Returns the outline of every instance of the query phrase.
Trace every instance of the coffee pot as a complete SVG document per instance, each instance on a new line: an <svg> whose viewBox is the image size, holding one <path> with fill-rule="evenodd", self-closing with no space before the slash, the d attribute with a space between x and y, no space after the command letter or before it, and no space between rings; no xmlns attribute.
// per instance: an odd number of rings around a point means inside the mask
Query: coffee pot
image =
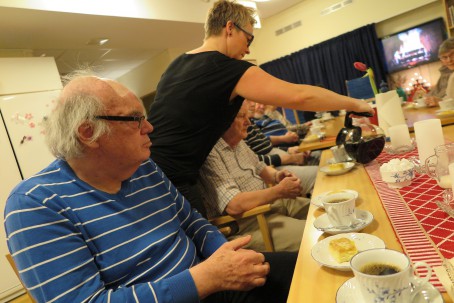
<svg viewBox="0 0 454 303"><path fill-rule="evenodd" d="M344 128L341 129L337 136L336 141L336 145L343 145L349 156L359 163L365 164L370 162L376 158L383 151L385 144L385 135L382 129L379 127L370 123L367 119L361 119L354 125L351 114L358 116L371 117L371 114L364 112L366 113L347 112L345 116Z"/></svg>
<svg viewBox="0 0 454 303"><path fill-rule="evenodd" d="M426 159L425 164L426 173L434 179L435 179L440 187L446 189L451 189L451 182L448 167L450 163L454 163L454 143L450 143L443 145L437 146L434 150L434 155L430 156Z"/></svg>

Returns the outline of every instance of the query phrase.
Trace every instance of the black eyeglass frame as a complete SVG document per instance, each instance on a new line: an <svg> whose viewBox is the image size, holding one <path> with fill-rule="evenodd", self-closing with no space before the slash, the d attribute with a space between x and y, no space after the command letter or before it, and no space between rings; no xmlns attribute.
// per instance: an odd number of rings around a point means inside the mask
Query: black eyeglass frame
<svg viewBox="0 0 454 303"><path fill-rule="evenodd" d="M254 35L251 33L245 30L241 27L235 22L233 23L235 27L236 27L240 30L252 38L248 38L247 36L247 41L248 41L247 45L249 48L252 43L254 39Z"/></svg>
<svg viewBox="0 0 454 303"><path fill-rule="evenodd" d="M146 118L144 115L140 116L111 116L107 115L105 116L95 116L96 119L100 119L104 120L113 121L133 122L138 122L138 128L140 129L145 118Z"/></svg>

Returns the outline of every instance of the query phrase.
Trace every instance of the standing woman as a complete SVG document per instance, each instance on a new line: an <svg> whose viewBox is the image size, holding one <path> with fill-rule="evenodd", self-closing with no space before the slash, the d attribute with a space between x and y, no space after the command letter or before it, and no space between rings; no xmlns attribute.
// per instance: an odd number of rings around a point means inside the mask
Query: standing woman
<svg viewBox="0 0 454 303"><path fill-rule="evenodd" d="M241 106L244 98L264 104L270 104L287 108L309 111L326 111L344 109L350 111L374 113L372 109L366 102L338 94L322 88L306 85L293 84L273 77L258 67L242 59L249 52L249 47L253 41L254 10L231 1L222 0L215 2L209 13L205 25L205 39L200 47L181 55L173 61L163 75L158 85L155 100L151 105L148 121L153 124L154 130L149 136L153 144L151 148L151 157L157 163L183 195L205 216L202 198L197 186L199 170L215 143L230 126Z"/></svg>

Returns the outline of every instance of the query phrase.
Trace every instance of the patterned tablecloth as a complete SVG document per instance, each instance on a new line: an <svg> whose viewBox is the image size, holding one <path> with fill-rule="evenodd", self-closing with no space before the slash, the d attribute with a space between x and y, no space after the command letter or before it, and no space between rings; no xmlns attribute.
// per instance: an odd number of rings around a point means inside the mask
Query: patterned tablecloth
<svg viewBox="0 0 454 303"><path fill-rule="evenodd" d="M417 174L413 180L411 185L398 189L389 188L387 184L381 180L379 169L381 165L394 158L408 158L414 156L418 157L416 149L408 153L397 155L393 155L382 152L378 158L365 166L366 170L374 185L391 222L404 250L413 262L424 261L433 267L441 265L443 258L450 258L454 257L454 219L438 208L435 201L442 200L443 189L438 186L436 181L425 174ZM434 272L430 282L441 291L445 291ZM423 270L420 274L424 275Z"/></svg>

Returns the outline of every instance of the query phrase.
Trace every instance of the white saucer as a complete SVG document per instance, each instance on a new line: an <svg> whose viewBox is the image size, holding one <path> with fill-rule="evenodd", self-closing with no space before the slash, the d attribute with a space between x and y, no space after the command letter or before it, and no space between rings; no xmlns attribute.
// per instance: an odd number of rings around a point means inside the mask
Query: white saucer
<svg viewBox="0 0 454 303"><path fill-rule="evenodd" d="M354 228L348 229L340 229L334 228L323 231L333 235L344 233L356 232L368 226L373 220L373 215L369 211L365 210L355 209L356 218L364 221L364 223ZM315 219L313 224L316 229L323 230L323 229L333 227L329 219L327 213L321 215Z"/></svg>
<svg viewBox="0 0 454 303"><path fill-rule="evenodd" d="M336 296L336 303L364 303L359 289L355 278L351 278L344 283L338 290ZM427 282L424 286L424 288L434 290L439 294L430 302L437 303L443 303L444 301L442 296L437 289ZM424 303L426 301L420 300L417 302L412 303Z"/></svg>
<svg viewBox="0 0 454 303"><path fill-rule="evenodd" d="M341 162L337 162L334 157L333 158L329 158L327 161L328 164L332 164L339 163ZM355 160L349 156L348 156L346 161L342 161L345 162L352 162Z"/></svg>
<svg viewBox="0 0 454 303"><path fill-rule="evenodd" d="M420 108L425 108L428 106L425 104L415 104L415 108L419 109Z"/></svg>
<svg viewBox="0 0 454 303"><path fill-rule="evenodd" d="M355 198L358 198L359 195L357 191L348 189L340 189L342 190L329 191L322 193L314 197L312 197L310 202L314 205L320 208L324 208L322 201L322 198L329 194L333 192L347 192L351 193L355 195Z"/></svg>
<svg viewBox="0 0 454 303"><path fill-rule="evenodd" d="M329 242L335 239L342 238L347 238L354 241L358 252L363 251L368 249L379 248L385 248L385 243L379 238L373 235L368 234L364 233L350 233L344 234L331 236L324 239L320 241L312 247L311 254L313 259L320 264L324 266L342 271L349 271L351 270L349 262L338 263L331 255L329 251Z"/></svg>
<svg viewBox="0 0 454 303"><path fill-rule="evenodd" d="M339 164L342 163L344 168L342 169L337 169L333 170L330 166L330 165L334 165L332 164L321 167L320 170L321 171L328 175L340 175L345 173L351 170L355 165L355 163L349 162L342 162L338 163L335 164Z"/></svg>

